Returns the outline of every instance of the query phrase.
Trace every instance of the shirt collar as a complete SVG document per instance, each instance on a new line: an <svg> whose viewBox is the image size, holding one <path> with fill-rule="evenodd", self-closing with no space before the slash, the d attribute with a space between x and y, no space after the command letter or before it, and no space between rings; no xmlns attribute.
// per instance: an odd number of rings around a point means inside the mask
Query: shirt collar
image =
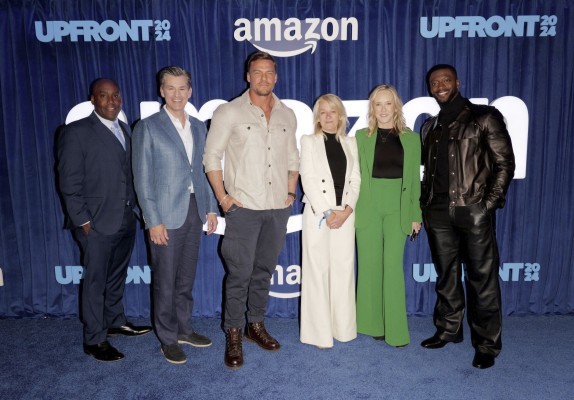
<svg viewBox="0 0 574 400"><path fill-rule="evenodd" d="M162 108L163 108L170 119L175 126L181 126L181 123L178 118L177 118L170 113L167 108L165 104ZM185 117L187 122L185 123L188 124L189 122L189 115L184 110ZM185 126L182 127L185 128ZM177 123L178 125L175 124Z"/></svg>
<svg viewBox="0 0 574 400"><path fill-rule="evenodd" d="M113 124L117 122L119 126L119 121L117 118L115 121L111 121L107 119L101 117L98 113L94 111L94 113L103 124L111 130L113 130Z"/></svg>

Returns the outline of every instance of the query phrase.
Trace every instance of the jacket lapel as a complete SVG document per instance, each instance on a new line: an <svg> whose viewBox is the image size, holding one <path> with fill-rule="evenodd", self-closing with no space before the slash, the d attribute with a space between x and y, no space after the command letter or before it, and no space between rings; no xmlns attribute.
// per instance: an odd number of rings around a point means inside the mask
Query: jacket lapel
<svg viewBox="0 0 574 400"><path fill-rule="evenodd" d="M186 150L182 140L173 123L163 107L160 111L161 126L160 127L167 137L168 137L172 140L182 156L189 162Z"/></svg>
<svg viewBox="0 0 574 400"><path fill-rule="evenodd" d="M123 148L119 141L107 126L105 126L95 114L95 112L91 114L90 119L92 123L92 127L95 133L102 144L105 148L112 149L117 154L122 164L126 153ZM129 139L130 138L126 138L126 145Z"/></svg>
<svg viewBox="0 0 574 400"><path fill-rule="evenodd" d="M352 157L351 150L350 150L347 138L341 138L341 144L346 157L346 161L345 182L345 186L347 185L353 165L352 164L354 161Z"/></svg>
<svg viewBox="0 0 574 400"><path fill-rule="evenodd" d="M325 138L321 135L314 135L315 147L315 153L318 158L318 160L321 164L321 171L330 171L330 168L326 153L325 142Z"/></svg>
<svg viewBox="0 0 574 400"><path fill-rule="evenodd" d="M366 168L367 172L366 176L372 176L372 168L374 160L374 155L376 139L375 135L368 136L366 130L365 133L362 147L361 148L361 153L362 151L361 158L365 161L362 163L362 167Z"/></svg>

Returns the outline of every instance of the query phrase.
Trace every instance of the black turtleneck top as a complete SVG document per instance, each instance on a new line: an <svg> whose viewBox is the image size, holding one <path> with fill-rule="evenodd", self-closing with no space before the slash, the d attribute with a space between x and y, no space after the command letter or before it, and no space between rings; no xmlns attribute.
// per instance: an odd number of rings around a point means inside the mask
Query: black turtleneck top
<svg viewBox="0 0 574 400"><path fill-rule="evenodd" d="M336 134L324 133L326 137L325 144L325 149L334 185L337 206L341 206L345 180L345 176L347 164L346 156L341 144L337 139Z"/></svg>
<svg viewBox="0 0 574 400"><path fill-rule="evenodd" d="M466 100L458 93L450 102L443 104L439 103L441 110L438 115L438 122L440 126L440 131L431 138L431 140L438 140L437 153L437 161L434 181L433 184L433 193L436 195L448 195L449 185L448 143L449 139L449 125L453 122L463 109Z"/></svg>
<svg viewBox="0 0 574 400"><path fill-rule="evenodd" d="M372 175L373 178L382 178L391 179L402 178L403 174L403 157L404 159L403 149L398 134L394 133L392 129L377 128L375 148Z"/></svg>

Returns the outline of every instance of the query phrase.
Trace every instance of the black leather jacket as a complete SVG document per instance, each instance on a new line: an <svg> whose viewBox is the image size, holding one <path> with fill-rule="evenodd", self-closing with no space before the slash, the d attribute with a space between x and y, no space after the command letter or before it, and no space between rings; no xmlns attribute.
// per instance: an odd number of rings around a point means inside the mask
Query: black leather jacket
<svg viewBox="0 0 574 400"><path fill-rule="evenodd" d="M449 174L449 206L464 206L482 202L487 210L504 207L506 191L514 175L515 163L511 140L502 115L497 109L491 106L475 105L466 99L464 108L453 122L449 126L448 156ZM424 174L421 191L421 207L427 206L432 201L434 172L436 168L437 143L429 138L437 138L442 129L438 122L438 116L427 119L421 128L422 152L424 167Z"/></svg>

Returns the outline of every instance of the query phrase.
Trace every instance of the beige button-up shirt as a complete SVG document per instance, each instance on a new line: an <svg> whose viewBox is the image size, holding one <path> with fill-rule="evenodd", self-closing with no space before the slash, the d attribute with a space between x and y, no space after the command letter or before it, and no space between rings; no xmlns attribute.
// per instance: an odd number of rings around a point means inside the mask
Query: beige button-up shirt
<svg viewBox="0 0 574 400"><path fill-rule="evenodd" d="M224 185L227 192L242 203L244 207L255 210L278 209L286 208L285 201L288 195L288 171L299 171L299 154L297 148L295 135L297 124L294 112L282 103L278 97L274 95L274 104L268 124L263 109L251 104L248 89L241 96L226 104L219 106L213 114L204 152L203 162L206 172L224 170ZM222 168L222 160L225 155L225 169Z"/></svg>

